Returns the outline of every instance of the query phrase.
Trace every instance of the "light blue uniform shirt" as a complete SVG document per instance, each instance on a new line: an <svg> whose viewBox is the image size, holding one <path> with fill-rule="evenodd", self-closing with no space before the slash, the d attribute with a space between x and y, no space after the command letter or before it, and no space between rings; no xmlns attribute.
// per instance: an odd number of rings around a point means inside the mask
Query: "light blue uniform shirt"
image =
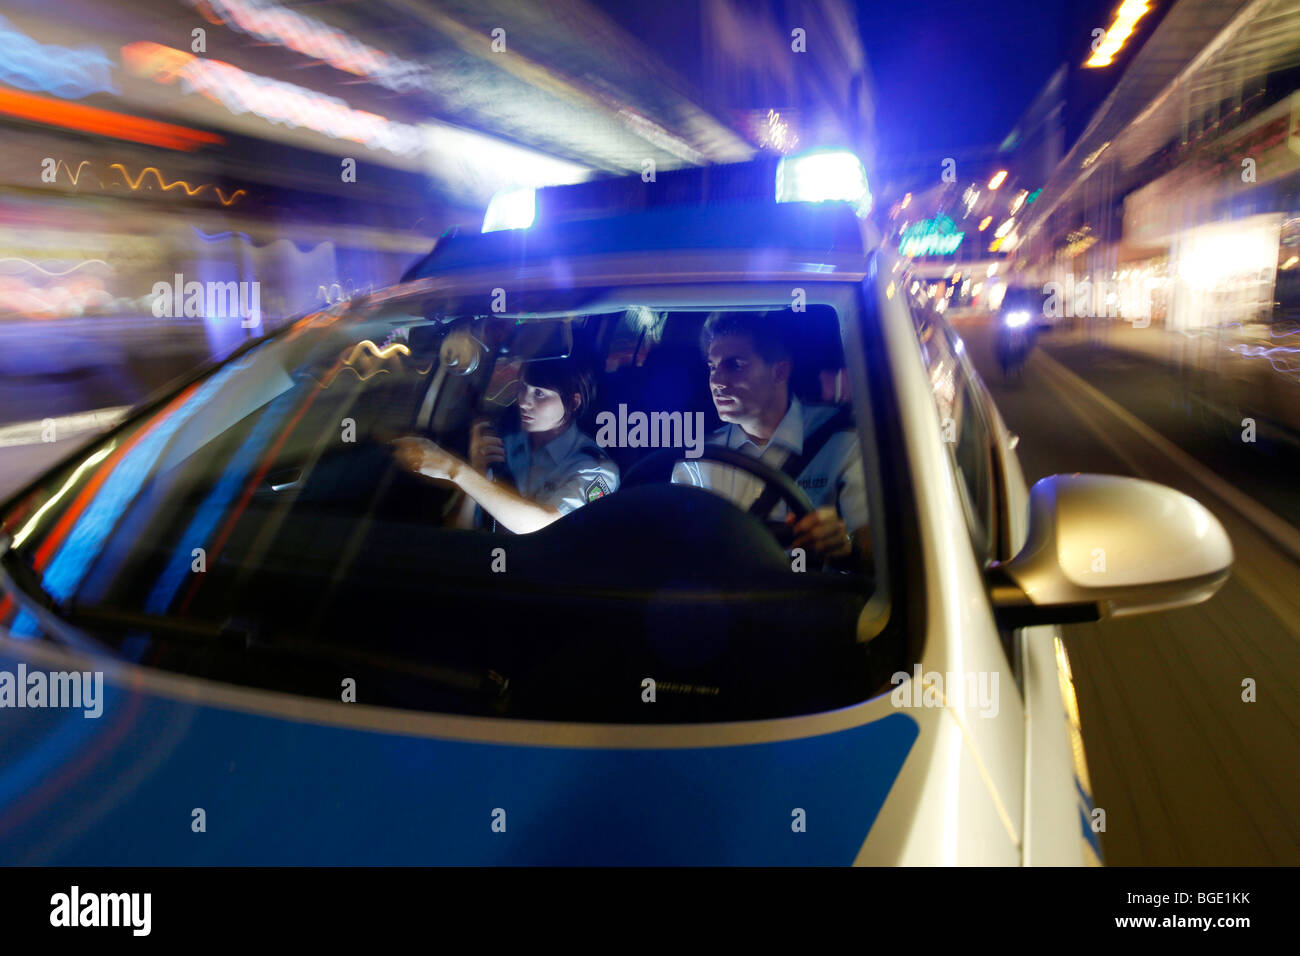
<svg viewBox="0 0 1300 956"><path fill-rule="evenodd" d="M527 434L521 431L507 435L504 441L506 461L520 494L538 504L554 507L563 515L617 490L619 478L619 468L591 438L582 433L574 423L562 433L536 450L532 449Z"/></svg>
<svg viewBox="0 0 1300 956"><path fill-rule="evenodd" d="M866 526L868 518L864 475L858 436L855 431L845 430L833 434L797 477L796 483L805 491L815 508L833 506L850 532ZM748 454L779 470L791 454L802 454L805 440L838 411L836 406L804 404L792 396L789 409L765 447L761 448L735 423L727 424L712 434L709 442ZM706 461L687 461L676 464L672 478L674 482L695 485L722 495L747 511L767 485L761 479L726 464ZM784 520L789 507L780 499L768 517L772 520Z"/></svg>

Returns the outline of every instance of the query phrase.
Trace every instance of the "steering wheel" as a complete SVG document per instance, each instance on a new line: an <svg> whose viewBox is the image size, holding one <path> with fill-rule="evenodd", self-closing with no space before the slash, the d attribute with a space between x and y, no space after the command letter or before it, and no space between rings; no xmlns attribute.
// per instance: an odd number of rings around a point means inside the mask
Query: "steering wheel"
<svg viewBox="0 0 1300 956"><path fill-rule="evenodd" d="M667 448L653 453L637 462L620 481L620 487L629 487L656 482L666 482L671 479L673 468L678 461L715 461L726 464L759 478L764 484L764 493L769 486L775 487L797 521L814 510L814 506L804 491L784 472L752 456L719 445L705 445L699 457L685 460L680 449ZM792 540L789 527L786 523L766 520L766 515L753 515L764 524L783 549L787 548ZM814 552L809 551L807 559L810 566L820 566L820 561Z"/></svg>

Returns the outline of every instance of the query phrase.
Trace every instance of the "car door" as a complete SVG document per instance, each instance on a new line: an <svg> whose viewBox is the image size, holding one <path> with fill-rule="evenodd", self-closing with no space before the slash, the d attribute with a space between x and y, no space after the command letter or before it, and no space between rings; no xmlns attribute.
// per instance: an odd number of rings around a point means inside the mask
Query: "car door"
<svg viewBox="0 0 1300 956"><path fill-rule="evenodd" d="M958 668L963 681L975 679L997 688L995 707L957 706L953 711L1006 827L1014 842L1018 860L1022 849L1024 762L1023 705L1007 644L1000 641L982 571L996 559L1002 536L999 525L997 471L992 450L992 427L979 381L964 358L964 344L932 309L903 297L904 305L928 385L925 403L937 420L942 456L926 464L927 481L943 487L957 509L947 505L934 512L945 557L934 568L946 578L941 584L951 603L942 634L930 628L930 635L950 644L945 666Z"/></svg>
<svg viewBox="0 0 1300 956"><path fill-rule="evenodd" d="M1025 728L1024 861L1026 865L1078 865L1100 863L1100 844L1094 828L1093 805L1069 658L1058 626L1000 629L1000 636L1024 704ZM991 529L986 560L1006 563L1024 546L1028 533L1028 487L1015 449L1019 440L1006 426L992 398L963 349L955 332L944 324L957 361L962 366L985 425L986 459L969 453L962 465L964 473L986 468L990 494L980 502L989 510L981 513Z"/></svg>

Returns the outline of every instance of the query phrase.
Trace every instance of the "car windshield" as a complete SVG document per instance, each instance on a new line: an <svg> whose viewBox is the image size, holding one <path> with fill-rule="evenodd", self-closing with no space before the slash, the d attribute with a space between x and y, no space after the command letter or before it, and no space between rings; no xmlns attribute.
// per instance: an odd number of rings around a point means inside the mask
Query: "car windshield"
<svg viewBox="0 0 1300 956"><path fill-rule="evenodd" d="M832 307L668 310L652 301L536 299L524 315L426 295L375 297L311 317L238 353L87 448L14 501L2 524L12 543L4 567L23 590L2 598L0 620L18 637L49 637L64 624L134 661L213 679L337 699L351 680L358 702L467 714L627 722L744 719L812 712L853 703L879 691L895 667L888 612L864 615L886 557L868 519L867 493L879 458L856 416L843 342L845 316ZM33 594L50 603L52 615L39 614Z"/></svg>

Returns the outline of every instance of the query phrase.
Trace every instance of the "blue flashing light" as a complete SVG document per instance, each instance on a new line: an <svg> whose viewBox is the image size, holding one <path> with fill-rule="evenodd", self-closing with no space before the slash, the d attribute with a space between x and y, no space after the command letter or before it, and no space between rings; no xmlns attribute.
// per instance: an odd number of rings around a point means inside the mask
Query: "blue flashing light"
<svg viewBox="0 0 1300 956"><path fill-rule="evenodd" d="M841 201L850 203L858 216L865 216L871 208L872 200L865 171L859 159L853 153L839 149L826 149L784 158L778 164L776 176L776 202L816 202Z"/></svg>
<svg viewBox="0 0 1300 956"><path fill-rule="evenodd" d="M536 215L536 192L534 188L527 187L500 191L492 197L485 215L481 232L485 233L511 229L527 229L533 225Z"/></svg>

